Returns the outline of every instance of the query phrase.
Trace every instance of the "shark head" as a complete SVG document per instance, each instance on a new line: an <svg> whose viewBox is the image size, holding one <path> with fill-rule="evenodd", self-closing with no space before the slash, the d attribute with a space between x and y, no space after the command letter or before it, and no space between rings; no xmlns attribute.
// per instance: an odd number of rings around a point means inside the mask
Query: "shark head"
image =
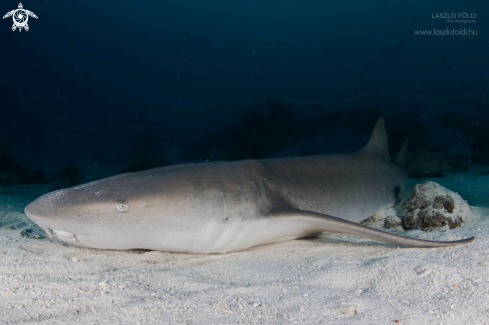
<svg viewBox="0 0 489 325"><path fill-rule="evenodd" d="M55 191L42 196L28 205L25 209L26 215L51 236L50 228L59 239L69 243L92 247L103 246L109 249L117 240L117 224L126 223L135 217L135 213L147 204L140 194L130 191L131 186L136 186L134 178L126 174L65 189ZM120 182L129 183L127 187L115 185Z"/></svg>
<svg viewBox="0 0 489 325"><path fill-rule="evenodd" d="M73 244L95 248L118 249L144 248L147 241L155 240L156 235L164 243L163 237L171 242L180 226L185 227L184 220L179 221L175 217L182 214L191 216L197 213L186 200L190 193L182 189L182 180L166 174L162 177L154 177L155 170L123 174L81 185L48 193L35 200L25 208L25 214L52 237L50 230L61 240Z"/></svg>

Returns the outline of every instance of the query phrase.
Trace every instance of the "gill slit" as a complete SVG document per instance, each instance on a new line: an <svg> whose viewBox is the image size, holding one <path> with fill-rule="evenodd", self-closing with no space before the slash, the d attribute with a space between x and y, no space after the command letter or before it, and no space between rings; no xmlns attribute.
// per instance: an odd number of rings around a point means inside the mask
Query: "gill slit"
<svg viewBox="0 0 489 325"><path fill-rule="evenodd" d="M243 193L240 187L238 185L237 187L240 193L240 199L242 204L243 210L243 214L246 215L246 202L244 198ZM244 215L241 220L242 222L244 219Z"/></svg>
<svg viewBox="0 0 489 325"><path fill-rule="evenodd" d="M222 191L219 191L221 197L223 208L223 220L226 220L227 210L226 204L225 201Z"/></svg>
<svg viewBox="0 0 489 325"><path fill-rule="evenodd" d="M258 200L259 206L259 211L261 215L262 212L262 206L260 194L256 185L254 182L255 181L251 181L252 185L253 184Z"/></svg>

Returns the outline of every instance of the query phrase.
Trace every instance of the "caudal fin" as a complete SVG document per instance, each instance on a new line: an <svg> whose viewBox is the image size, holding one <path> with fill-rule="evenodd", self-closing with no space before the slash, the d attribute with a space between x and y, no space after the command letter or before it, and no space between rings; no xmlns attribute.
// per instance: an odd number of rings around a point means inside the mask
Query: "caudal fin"
<svg viewBox="0 0 489 325"><path fill-rule="evenodd" d="M310 233L317 233L322 231L344 233L371 239L382 242L398 245L417 247L445 247L463 245L467 244L473 241L474 237L453 241L433 241L400 236L364 226L350 221L319 213L308 211L290 209L284 213L296 217L300 217L304 218L304 222L308 222L312 225Z"/></svg>

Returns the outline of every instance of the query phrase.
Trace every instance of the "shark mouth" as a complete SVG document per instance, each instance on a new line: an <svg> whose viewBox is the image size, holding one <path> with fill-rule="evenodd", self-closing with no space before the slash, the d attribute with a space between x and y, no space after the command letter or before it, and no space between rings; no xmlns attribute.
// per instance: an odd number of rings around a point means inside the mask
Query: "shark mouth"
<svg viewBox="0 0 489 325"><path fill-rule="evenodd" d="M71 243L75 243L79 242L77 238L74 234L67 232L53 229L53 233L61 240Z"/></svg>

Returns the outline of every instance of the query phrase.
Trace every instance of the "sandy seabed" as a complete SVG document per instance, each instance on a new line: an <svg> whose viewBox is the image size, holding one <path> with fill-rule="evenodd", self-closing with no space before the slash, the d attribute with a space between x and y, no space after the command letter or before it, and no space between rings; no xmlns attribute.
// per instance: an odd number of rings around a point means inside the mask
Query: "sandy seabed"
<svg viewBox="0 0 489 325"><path fill-rule="evenodd" d="M326 234L321 238L292 241L256 247L242 252L210 255L198 255L136 250L128 251L109 251L72 246L55 239L35 239L36 235L43 234L22 212L26 204L46 190L46 186L17 186L0 188L0 324L258 324L483 324L489 322L489 268L487 258L489 251L489 207L473 207L475 217L458 229L431 232L411 231L400 234L424 239L452 240L475 236L477 240L466 246L443 248L403 248L353 236L338 234ZM444 181L463 196L468 191L476 189L475 202L489 202L489 192L478 185L489 184L489 176L456 178ZM25 233L30 228L34 233Z"/></svg>

